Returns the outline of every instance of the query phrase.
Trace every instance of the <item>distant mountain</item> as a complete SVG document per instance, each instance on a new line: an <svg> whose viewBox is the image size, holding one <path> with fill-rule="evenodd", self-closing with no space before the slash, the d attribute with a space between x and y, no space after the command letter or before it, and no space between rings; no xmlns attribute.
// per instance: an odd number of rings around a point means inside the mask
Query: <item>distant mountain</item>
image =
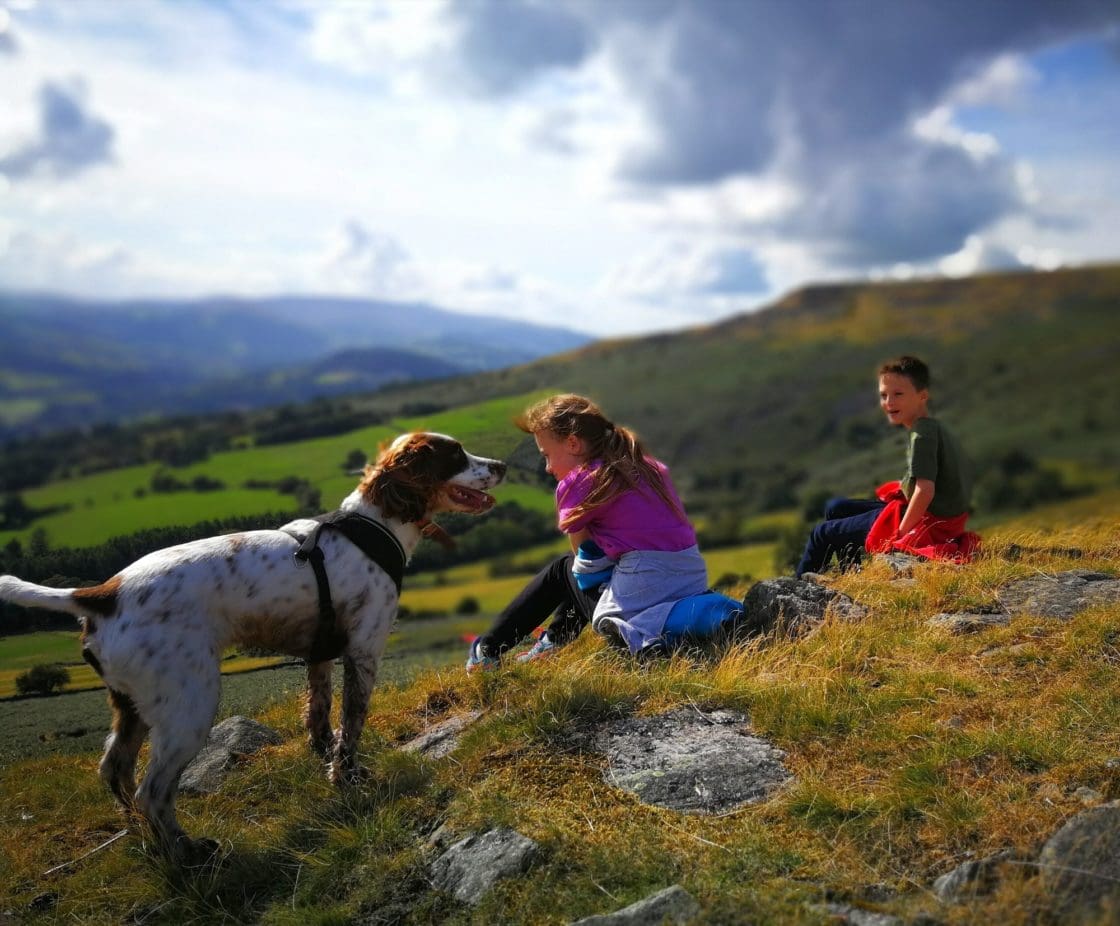
<svg viewBox="0 0 1120 926"><path fill-rule="evenodd" d="M372 391L391 383L444 379L465 372L465 367L425 354L395 349L364 348L341 351L307 365L298 365L245 374L239 377L210 380L184 393L183 400L184 411L200 412L229 408L230 396L237 396L242 407L257 407L285 403L299 403L311 397L333 396Z"/></svg>
<svg viewBox="0 0 1120 926"><path fill-rule="evenodd" d="M329 297L215 298L200 300L141 300L96 302L46 294L0 292L0 436L151 415L250 407L372 389L387 382L445 377L461 372L504 368L586 344L591 338L575 331L486 316L465 315L427 305Z"/></svg>

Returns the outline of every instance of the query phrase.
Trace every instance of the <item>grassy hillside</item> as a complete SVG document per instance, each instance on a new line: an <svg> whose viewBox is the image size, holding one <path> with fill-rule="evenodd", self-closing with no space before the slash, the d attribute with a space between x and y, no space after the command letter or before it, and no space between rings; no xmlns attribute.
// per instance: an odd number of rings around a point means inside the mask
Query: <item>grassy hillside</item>
<svg viewBox="0 0 1120 926"><path fill-rule="evenodd" d="M69 506L16 530L0 531L0 545L43 528L52 544L89 545L119 532L207 518L291 508L271 491L242 489L246 481L298 476L320 491L324 508L336 504L354 485L343 466L351 450L374 454L380 442L406 428L429 428L457 435L478 452L537 465L531 442L509 424L511 418L535 397L561 390L583 391L598 399L615 419L636 427L653 451L669 463L692 514L734 521L754 512L796 508L823 492L860 494L900 472L904 438L887 427L877 407L874 372L882 358L906 351L924 356L934 370L933 410L951 426L980 467L975 505L981 516L1059 497L1069 490L1115 486L1120 478L1120 379L1115 372L1115 345L1120 337L1120 266L1045 273L996 275L963 280L817 287L798 291L767 310L676 334L612 341L526 365L427 385L389 388L356 402L384 424L326 438L219 452L203 462L170 471L183 482L202 476L224 483L225 491L137 497L149 485L155 465L54 483L23 492L27 506L42 511ZM547 509L548 493L517 486L500 490L499 496ZM447 409L417 416L414 408Z"/></svg>
<svg viewBox="0 0 1120 926"><path fill-rule="evenodd" d="M440 401L452 406L536 389L577 391L595 396L615 419L633 425L674 469L696 506L754 509L777 506L791 490L801 499L824 487L841 492L864 492L877 480L898 476L903 443L880 419L874 375L880 360L906 351L924 357L934 370L933 410L956 430L969 452L991 473L997 460L1016 449L1040 462L1071 461L1069 473L1115 484L1120 468L1115 435L1120 429L1120 380L1115 371L1115 346L1120 338L1120 265L1078 270L985 276L968 279L812 287L792 294L767 310L681 333L607 342L514 369L380 394L371 398L370 407L386 410L401 402Z"/></svg>
<svg viewBox="0 0 1120 926"><path fill-rule="evenodd" d="M374 773L369 783L342 793L331 790L301 741L297 701L278 702L260 715L289 740L240 764L220 794L180 801L187 830L219 837L228 854L218 866L187 877L152 859L131 836L57 874L42 874L100 844L122 824L98 780L95 754L17 763L0 772L0 906L34 922L488 923L551 924L613 910L676 882L701 902L704 923L829 923L818 905L828 897L909 919L928 912L943 924L1050 922L1029 864L996 891L955 907L939 907L928 890L933 879L965 860L1012 848L1028 859L1058 826L1090 802L1120 797L1120 781L1111 761L1120 755L1120 684L1116 671L1118 606L1098 606L1065 623L1027 615L977 635L953 636L926 623L934 613L992 602L997 589L1013 578L1073 568L1120 572L1120 492L1113 491L992 528L980 559L966 567L925 563L910 581L896 582L882 564L829 581L872 611L861 624L829 623L812 637L697 651L642 670L588 633L553 661L469 678L456 665L377 692L361 747ZM645 807L603 781L603 759L571 745L570 735L605 717L658 712L680 705L743 710L755 730L783 749L796 780L771 801L712 818ZM542 843L545 853L526 877L501 882L475 911L430 890L424 837L442 823L460 834L506 824ZM427 760L392 748L431 724L469 708L485 713L449 759Z"/></svg>

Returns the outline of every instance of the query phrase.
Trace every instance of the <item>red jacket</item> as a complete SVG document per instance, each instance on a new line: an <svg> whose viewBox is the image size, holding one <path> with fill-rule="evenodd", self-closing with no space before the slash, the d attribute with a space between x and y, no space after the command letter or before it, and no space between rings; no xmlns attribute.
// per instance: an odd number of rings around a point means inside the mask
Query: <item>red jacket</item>
<svg viewBox="0 0 1120 926"><path fill-rule="evenodd" d="M904 552L930 559L948 560L959 563L968 562L980 547L980 535L964 530L968 517L967 512L952 518L939 518L928 513L923 516L915 527L903 537L897 539L897 533L908 503L898 481L883 484L875 491L878 498L887 503L874 522L865 541L865 547L870 553Z"/></svg>

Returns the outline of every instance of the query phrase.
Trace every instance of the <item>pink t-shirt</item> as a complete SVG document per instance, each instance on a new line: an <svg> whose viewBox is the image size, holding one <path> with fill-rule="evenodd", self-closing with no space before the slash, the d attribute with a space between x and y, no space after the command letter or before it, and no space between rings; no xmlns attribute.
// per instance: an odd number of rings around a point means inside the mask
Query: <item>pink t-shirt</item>
<svg viewBox="0 0 1120 926"><path fill-rule="evenodd" d="M636 489L624 491L609 502L594 509L562 529L566 533L574 533L586 529L591 537L611 559L616 559L629 551L644 550L675 552L686 549L697 543L695 531L689 522L667 506L653 489L643 484ZM566 515L586 498L592 488L594 473L602 465L600 460L589 462L567 474L557 485L556 494L558 521L563 522ZM655 458L647 458L660 472L669 495L683 512L683 506L669 477L667 467Z"/></svg>

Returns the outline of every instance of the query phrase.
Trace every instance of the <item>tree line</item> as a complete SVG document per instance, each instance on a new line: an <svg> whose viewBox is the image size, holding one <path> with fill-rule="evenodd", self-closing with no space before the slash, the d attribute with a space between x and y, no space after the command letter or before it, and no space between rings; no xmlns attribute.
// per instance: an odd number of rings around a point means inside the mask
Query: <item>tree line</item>
<svg viewBox="0 0 1120 926"><path fill-rule="evenodd" d="M2 448L4 464L0 472L0 493L8 494L46 484L51 481L153 462L177 468L205 461L213 454L246 445L265 446L339 434L383 423L385 416L345 400L318 399L302 405L291 404L254 412L235 411L201 416L179 416L154 422L127 424L106 423L79 430L72 429L8 441Z"/></svg>
<svg viewBox="0 0 1120 926"><path fill-rule="evenodd" d="M239 531L274 528L296 518L301 512L274 512L266 514L206 521L189 526L175 526L147 529L86 548L49 547L43 534L25 546L14 540L0 551L0 573L16 575L28 581L59 587L75 587L100 583L149 552L202 538ZM438 569L514 552L556 537L554 518L510 502L498 506L483 516L445 515L439 521L457 542L452 551L425 540L415 552L408 570L412 573L430 569ZM0 602L0 635L51 629L72 629L75 621L69 615L23 608Z"/></svg>

